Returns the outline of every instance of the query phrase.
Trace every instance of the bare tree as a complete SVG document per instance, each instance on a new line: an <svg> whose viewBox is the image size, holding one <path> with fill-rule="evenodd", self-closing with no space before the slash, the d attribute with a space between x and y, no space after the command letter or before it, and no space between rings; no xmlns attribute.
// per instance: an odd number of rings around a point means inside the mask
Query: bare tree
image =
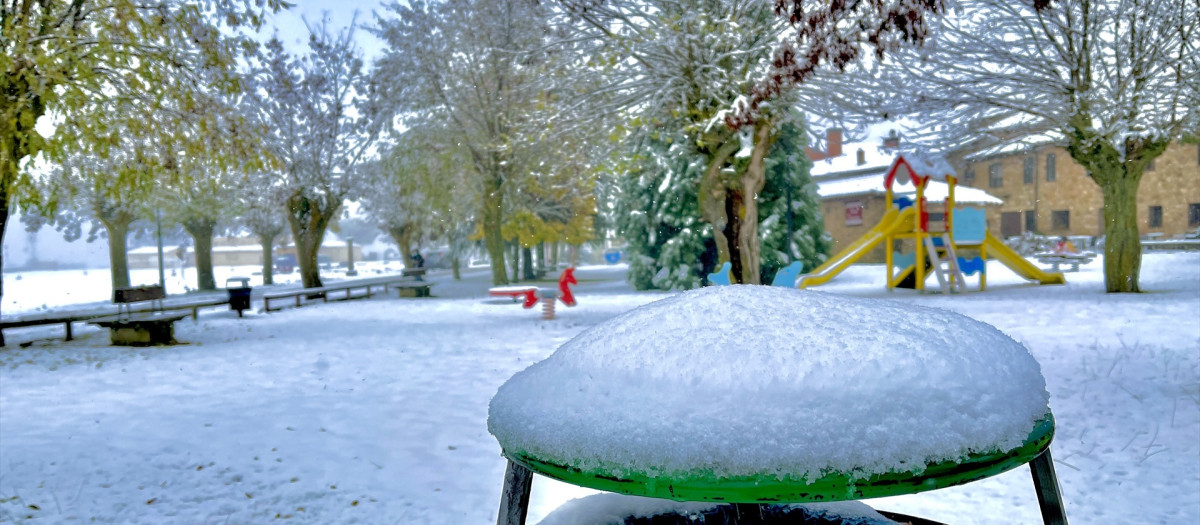
<svg viewBox="0 0 1200 525"><path fill-rule="evenodd" d="M1105 278L1107 292L1138 292L1141 256L1136 207L1137 192L1145 167L1171 143L1200 130L1200 1L1194 0L963 0L954 13L935 28L936 42L921 52L901 53L886 61L882 69L891 75L875 86L895 96L891 112L910 110L937 128L938 137L961 139L955 146L1007 143L1041 133L1059 141L1099 187L1104 198Z"/></svg>
<svg viewBox="0 0 1200 525"><path fill-rule="evenodd" d="M266 69L260 75L260 85L265 93L267 122L274 134L269 143L275 158L283 165L273 186L282 188L286 195L287 216L296 247L302 282L305 287L321 287L317 256L330 222L336 218L345 200L355 189L357 170L376 137L371 125L371 95L360 55L353 42L354 26L331 35L326 21L310 28L309 53L296 59L286 53L278 39L267 43Z"/></svg>
<svg viewBox="0 0 1200 525"><path fill-rule="evenodd" d="M406 122L408 127L419 126L423 121L442 120L455 142L469 153L474 174L478 179L482 190L479 215L495 284L507 284L501 228L505 212L505 186L510 178L524 168L527 149L536 146L523 140L517 132L530 111L535 108L544 89L540 75L548 29L544 5L522 0L449 0L439 3L424 1L389 4L387 14L378 18L378 36L392 47L377 63L374 82L389 89L381 90L389 117Z"/></svg>

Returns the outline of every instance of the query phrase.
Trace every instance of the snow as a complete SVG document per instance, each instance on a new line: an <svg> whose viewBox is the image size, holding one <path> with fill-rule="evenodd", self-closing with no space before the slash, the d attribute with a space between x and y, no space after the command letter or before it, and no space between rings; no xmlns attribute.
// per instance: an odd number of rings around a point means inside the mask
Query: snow
<svg viewBox="0 0 1200 525"><path fill-rule="evenodd" d="M818 180L818 195L823 199L859 195L885 195L883 172L874 174L849 177L844 179ZM967 204L1003 204L1002 200L980 189L956 184L955 191L955 202ZM942 181L932 180L926 185L925 196L928 202L936 202L946 200L950 187ZM894 188L895 196L904 196L915 197L915 188L908 186L898 186Z"/></svg>
<svg viewBox="0 0 1200 525"><path fill-rule="evenodd" d="M815 177L835 174L861 171L885 169L890 166L895 157L895 150L890 150L873 143L845 143L843 147L844 154L839 156L813 162L810 174ZM865 163L858 164L857 151L863 151Z"/></svg>
<svg viewBox="0 0 1200 525"><path fill-rule="evenodd" d="M438 297L423 300L388 297L316 305L268 314L249 312L244 320L224 309L202 311L198 322L177 322L179 346L138 349L109 347L106 332L76 324L76 341L63 342L59 326L4 331L10 345L0 352L0 522L63 523L260 523L288 516L293 523L494 524L505 463L486 426L487 406L501 384L581 332L668 294L632 292L618 267L580 268L576 308L560 308L552 322L507 300L487 298L489 270L468 270L460 283L436 269L427 275ZM1200 523L1200 253L1145 254L1142 271L1143 294L1105 295L1100 258L1067 275L1067 286L1033 286L998 264L989 265L988 292L950 295L885 292L881 265L855 265L819 290L863 298L889 298L913 305L947 309L993 325L1026 347L1040 364L1058 426L1053 451L1068 515L1073 523ZM865 502L874 507L961 525L1041 522L1028 470L1021 468L964 486ZM11 300L26 310L62 302L65 292L108 298L108 271L63 280L51 272L4 275L5 313ZM535 477L528 523L536 523L567 501L595 492Z"/></svg>
<svg viewBox="0 0 1200 525"><path fill-rule="evenodd" d="M1000 452L1018 448L1047 411L1048 394L1037 364L1025 348L991 326L951 312L887 301L768 286L714 286L691 291L647 305L583 332L547 358L508 380L492 400L488 426L504 449L603 476L628 477L639 474L664 479L705 476L813 480L830 471L860 476L909 471L929 463L966 459L971 452Z"/></svg>

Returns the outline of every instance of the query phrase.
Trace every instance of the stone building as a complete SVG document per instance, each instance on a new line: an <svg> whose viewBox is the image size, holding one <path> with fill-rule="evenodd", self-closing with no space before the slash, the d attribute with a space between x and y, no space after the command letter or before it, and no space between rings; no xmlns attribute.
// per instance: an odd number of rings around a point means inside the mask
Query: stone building
<svg viewBox="0 0 1200 525"><path fill-rule="evenodd" d="M1045 235L1103 236L1103 198L1099 187L1088 176L1085 169L1074 161L1063 147L1047 143L1040 146L1007 147L967 154L955 167L960 173L962 184L983 189L1003 200L1003 204L987 209L989 228L993 235L1004 238L1030 231ZM1200 226L1200 146L1174 143L1144 173L1138 193L1138 220L1140 233L1147 237L1173 237L1197 230Z"/></svg>

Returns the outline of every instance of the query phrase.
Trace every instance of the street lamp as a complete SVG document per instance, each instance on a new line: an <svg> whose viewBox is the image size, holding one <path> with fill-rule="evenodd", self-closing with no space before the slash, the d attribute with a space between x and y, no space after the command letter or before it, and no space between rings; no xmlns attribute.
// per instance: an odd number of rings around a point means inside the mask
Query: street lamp
<svg viewBox="0 0 1200 525"><path fill-rule="evenodd" d="M345 240L347 241L348 257L348 268L346 274L348 276L358 276L354 266L353 237L349 237Z"/></svg>

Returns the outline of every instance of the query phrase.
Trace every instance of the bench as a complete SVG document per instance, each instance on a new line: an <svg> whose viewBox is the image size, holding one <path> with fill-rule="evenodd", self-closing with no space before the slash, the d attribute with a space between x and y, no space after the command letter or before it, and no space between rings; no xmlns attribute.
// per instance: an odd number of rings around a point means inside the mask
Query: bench
<svg viewBox="0 0 1200 525"><path fill-rule="evenodd" d="M402 269L401 274L404 277L409 277L416 281L423 281L426 273L427 269L423 267L416 267L414 268L406 268Z"/></svg>
<svg viewBox="0 0 1200 525"><path fill-rule="evenodd" d="M87 323L109 328L112 345L131 346L167 345L176 343L173 334L174 323L188 316L188 313L166 312L163 308L163 300L166 295L162 285L145 286L114 289L113 301L118 307L118 315L93 318ZM148 302L152 305L150 311L133 312L133 305Z"/></svg>
<svg viewBox="0 0 1200 525"><path fill-rule="evenodd" d="M431 297L431 291L432 283L421 280L419 278L415 280L398 282L390 284L389 287L397 290L399 297L412 297L416 298L425 297Z"/></svg>
<svg viewBox="0 0 1200 525"><path fill-rule="evenodd" d="M409 277L401 277L391 276L383 278L355 280L332 284L320 287L307 288L264 294L263 299L263 311L268 312L282 309L278 302L284 299L292 299L296 307L302 306L307 301L312 302L319 299L324 302L335 300L348 300L361 297L369 299L377 288L383 288L385 294L391 288L405 288L410 290L414 297L428 297L432 283L417 281ZM333 296L338 292L345 292L340 296ZM401 297L407 292L401 291ZM361 289L362 293L355 293Z"/></svg>
<svg viewBox="0 0 1200 525"><path fill-rule="evenodd" d="M1097 255L1091 252L1084 252L1075 254L1065 253L1042 252L1034 255L1040 264L1051 264L1051 271L1058 272L1060 265L1070 265L1070 271L1074 272L1078 270L1080 265L1090 263Z"/></svg>

